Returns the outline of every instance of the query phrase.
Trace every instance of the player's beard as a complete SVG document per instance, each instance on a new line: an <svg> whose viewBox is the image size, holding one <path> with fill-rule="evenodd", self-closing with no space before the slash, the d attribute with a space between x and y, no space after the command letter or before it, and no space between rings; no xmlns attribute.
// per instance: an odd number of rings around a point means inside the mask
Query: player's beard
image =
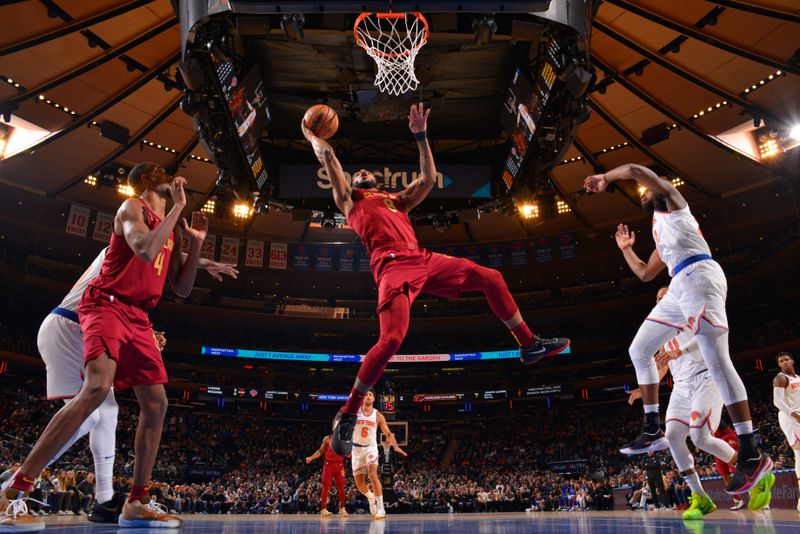
<svg viewBox="0 0 800 534"><path fill-rule="evenodd" d="M373 181L365 181L359 180L355 182L354 181L353 186L358 189L377 189L377 183Z"/></svg>
<svg viewBox="0 0 800 534"><path fill-rule="evenodd" d="M653 199L642 204L642 208L645 213L649 216L653 216L655 211L655 203Z"/></svg>

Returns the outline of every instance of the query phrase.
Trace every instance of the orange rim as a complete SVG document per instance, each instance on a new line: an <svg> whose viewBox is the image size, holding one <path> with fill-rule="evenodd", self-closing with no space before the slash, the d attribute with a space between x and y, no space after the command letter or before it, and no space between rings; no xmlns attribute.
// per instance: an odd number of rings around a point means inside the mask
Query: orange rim
<svg viewBox="0 0 800 534"><path fill-rule="evenodd" d="M386 13L380 13L362 12L357 18L354 25L354 36L358 45L366 49L370 50L378 56L395 58L408 55L417 50L426 43L429 35L429 26L427 20L421 12L397 13L392 12ZM417 46L400 53L387 53L369 46L362 41L358 33L358 27L361 22L370 16L374 14L380 19L398 19L406 17L409 13L413 15L423 23L424 27L424 36Z"/></svg>

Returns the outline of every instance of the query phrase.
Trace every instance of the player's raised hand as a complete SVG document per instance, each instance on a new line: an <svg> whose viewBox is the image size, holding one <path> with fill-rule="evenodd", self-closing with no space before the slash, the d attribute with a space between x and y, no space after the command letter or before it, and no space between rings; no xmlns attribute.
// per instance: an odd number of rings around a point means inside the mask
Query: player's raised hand
<svg viewBox="0 0 800 534"><path fill-rule="evenodd" d="M393 445L393 449L398 453L405 457L408 457L408 454L401 448L397 445Z"/></svg>
<svg viewBox="0 0 800 534"><path fill-rule="evenodd" d="M642 398L641 390L638 388L631 391L630 390L628 401L627 401L629 405L634 405L636 400L638 400Z"/></svg>
<svg viewBox="0 0 800 534"><path fill-rule="evenodd" d="M239 272L235 267L237 265L232 265L209 260L208 259L206 270L213 278L219 281L223 281L223 275L229 276L233 279L237 279Z"/></svg>
<svg viewBox="0 0 800 534"><path fill-rule="evenodd" d="M305 459L305 463L308 464L310 464L312 460L312 458L310 457L306 457Z"/></svg>
<svg viewBox="0 0 800 534"><path fill-rule="evenodd" d="M165 332L161 331L157 331L153 331L155 341L159 351L163 351L163 350L166 345L167 341L165 336Z"/></svg>
<svg viewBox="0 0 800 534"><path fill-rule="evenodd" d="M171 197L175 205L181 208L185 207L186 203L185 187L188 181L182 176L175 176L169 185L169 189Z"/></svg>
<svg viewBox="0 0 800 534"><path fill-rule="evenodd" d="M616 231L615 235L615 239L618 246L620 250L625 250L631 248L635 242L635 233L630 231L627 226L623 224L619 224Z"/></svg>
<svg viewBox="0 0 800 534"><path fill-rule="evenodd" d="M202 242L206 237L209 225L207 216L204 212L194 211L192 214L192 222L190 227L185 218L182 219L182 226L184 231L192 238Z"/></svg>
<svg viewBox="0 0 800 534"><path fill-rule="evenodd" d="M430 109L424 110L423 103L411 104L409 115L409 127L412 133L415 134L426 132L427 126L427 120L431 110Z"/></svg>
<svg viewBox="0 0 800 534"><path fill-rule="evenodd" d="M596 174L587 177L584 182L584 188L587 192L592 193L598 193L606 190L609 183L606 178L604 174Z"/></svg>

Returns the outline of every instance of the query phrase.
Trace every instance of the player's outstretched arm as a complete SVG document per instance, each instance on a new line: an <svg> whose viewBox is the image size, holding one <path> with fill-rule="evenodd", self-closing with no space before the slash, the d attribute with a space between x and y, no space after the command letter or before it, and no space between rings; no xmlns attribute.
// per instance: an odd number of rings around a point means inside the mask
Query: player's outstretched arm
<svg viewBox="0 0 800 534"><path fill-rule="evenodd" d="M333 149L328 142L315 135L301 120L301 129L304 136L311 144L315 155L319 161L325 168L328 175L331 181L334 201L339 210L347 217L352 206L351 187L344 173L344 171Z"/></svg>
<svg viewBox="0 0 800 534"><path fill-rule="evenodd" d="M173 229L179 221L180 215L186 204L184 188L186 181L184 177L175 177L170 187L170 191L174 204L162 223L152 230L145 224L144 208L138 199L129 199L124 202L117 212L114 225L114 232L118 235L123 235L127 243L138 258L147 263L152 263L165 245Z"/></svg>
<svg viewBox="0 0 800 534"><path fill-rule="evenodd" d="M385 418L382 413L378 413L377 420L379 426L385 438L390 444L395 451L400 454L407 457L408 455L398 444L394 435L389 428Z"/></svg>
<svg viewBox="0 0 800 534"><path fill-rule="evenodd" d="M409 128L416 139L420 154L420 176L399 194L406 212L410 211L425 199L435 184L436 178L436 169L431 149L426 134L428 117L431 109L424 110L423 103L411 105L409 116Z"/></svg>
<svg viewBox="0 0 800 534"><path fill-rule="evenodd" d="M176 295L181 298L185 298L189 296L193 288L200 259L199 255L208 230L208 219L204 213L195 210L192 214L192 222L190 226L185 219L182 220L183 230L189 237L189 250L184 261L182 254L173 254L170 261L168 277Z"/></svg>
<svg viewBox="0 0 800 534"><path fill-rule="evenodd" d="M306 464L310 464L313 461L323 456L328 446L328 439L326 436L323 441L319 449L310 456L305 458Z"/></svg>
<svg viewBox="0 0 800 534"><path fill-rule="evenodd" d="M637 256L632 247L635 242L635 233L630 231L627 226L623 224L619 224L615 235L615 239L619 248L622 252L625 260L632 272L641 280L647 282L652 280L666 267L658 253L657 249L652 252L650 257L646 263Z"/></svg>
<svg viewBox="0 0 800 534"><path fill-rule="evenodd" d="M610 183L620 180L632 179L650 191L657 197L662 198L667 204L669 210L686 208L687 203L675 186L669 181L661 178L648 168L637 164L625 164L605 173L592 175L586 178L584 182L584 187L587 192L594 193L605 191Z"/></svg>

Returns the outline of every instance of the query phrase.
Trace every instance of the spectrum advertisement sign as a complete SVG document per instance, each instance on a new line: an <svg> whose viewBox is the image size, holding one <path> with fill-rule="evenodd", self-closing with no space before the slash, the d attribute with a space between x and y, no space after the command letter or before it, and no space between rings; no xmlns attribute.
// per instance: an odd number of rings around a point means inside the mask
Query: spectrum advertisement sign
<svg viewBox="0 0 800 534"><path fill-rule="evenodd" d="M271 360L340 363L359 363L364 360L365 354L342 354L287 352L209 347L202 346L200 355ZM430 363L476 361L513 359L519 357L519 350L500 350L495 351L460 353L430 354L395 355L390 359L390 363ZM571 352L571 348L567 348L562 354L567 354Z"/></svg>

